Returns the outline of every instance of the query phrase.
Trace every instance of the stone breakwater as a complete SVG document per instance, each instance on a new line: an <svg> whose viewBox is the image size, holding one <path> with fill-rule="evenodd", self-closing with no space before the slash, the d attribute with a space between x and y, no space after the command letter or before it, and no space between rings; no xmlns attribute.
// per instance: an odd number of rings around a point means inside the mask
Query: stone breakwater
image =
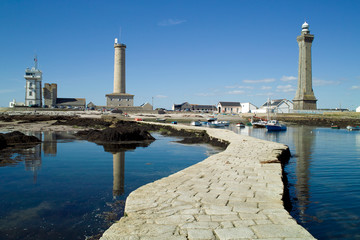
<svg viewBox="0 0 360 240"><path fill-rule="evenodd" d="M210 157L199 163L174 174L141 187L131 193L126 201L125 214L119 221L111 226L103 235L101 240L129 239L138 240L146 239L161 240L169 239L180 240L205 240L218 239L223 240L246 239L316 239L297 223L284 208L283 202L284 186L282 179L282 167L280 161L281 155L289 151L288 147L284 145L237 134L228 130L218 129L205 129L210 136L230 143L226 150ZM173 126L177 128L190 129L200 129L187 126Z"/></svg>

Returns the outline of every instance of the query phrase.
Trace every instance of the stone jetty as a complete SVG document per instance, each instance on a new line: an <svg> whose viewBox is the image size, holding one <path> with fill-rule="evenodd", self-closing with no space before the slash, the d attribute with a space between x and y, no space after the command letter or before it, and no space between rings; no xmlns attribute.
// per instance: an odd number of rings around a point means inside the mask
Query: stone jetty
<svg viewBox="0 0 360 240"><path fill-rule="evenodd" d="M174 174L143 186L132 192L126 200L125 215L104 233L100 240L116 240L120 239L135 240L203 240L268 239L315 239L309 232L298 224L284 208L283 200L284 186L282 179L282 167L280 161L284 154L289 153L289 149L285 145L240 135L228 130L220 129L202 128L212 137L230 143L225 151L209 157L203 161ZM190 129L200 129L194 127L178 125L174 128Z"/></svg>

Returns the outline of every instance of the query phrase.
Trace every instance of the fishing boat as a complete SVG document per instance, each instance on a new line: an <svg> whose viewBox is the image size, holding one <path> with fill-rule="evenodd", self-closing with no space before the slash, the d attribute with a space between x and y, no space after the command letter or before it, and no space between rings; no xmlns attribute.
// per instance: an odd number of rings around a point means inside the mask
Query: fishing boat
<svg viewBox="0 0 360 240"><path fill-rule="evenodd" d="M265 128L266 126L267 120L265 119L263 119L255 116L250 119L249 120L251 124L254 128ZM259 119L258 121L254 121L254 118Z"/></svg>
<svg viewBox="0 0 360 240"><path fill-rule="evenodd" d="M192 126L201 126L202 125L200 121L193 121L189 124Z"/></svg>
<svg viewBox="0 0 360 240"><path fill-rule="evenodd" d="M236 126L242 128L244 128L245 127L245 123L244 125L241 121L240 123L237 123Z"/></svg>
<svg viewBox="0 0 360 240"><path fill-rule="evenodd" d="M208 122L216 121L218 119L212 116L211 116L208 118L207 119Z"/></svg>
<svg viewBox="0 0 360 240"><path fill-rule="evenodd" d="M219 123L223 125L224 126L229 126L230 124L230 122L228 121L220 121Z"/></svg>
<svg viewBox="0 0 360 240"><path fill-rule="evenodd" d="M270 120L266 125L266 129L269 131L286 131L287 129L286 125L282 124L281 124L276 120Z"/></svg>
<svg viewBox="0 0 360 240"><path fill-rule="evenodd" d="M266 128L267 121L262 121L264 120L260 121L252 122L252 126L255 128Z"/></svg>
<svg viewBox="0 0 360 240"><path fill-rule="evenodd" d="M341 126L337 125L332 124L331 127L331 129L340 129L340 127Z"/></svg>
<svg viewBox="0 0 360 240"><path fill-rule="evenodd" d="M166 122L166 119L161 118L157 118L156 121L159 122Z"/></svg>
<svg viewBox="0 0 360 240"><path fill-rule="evenodd" d="M346 127L347 130L352 131L360 130L360 126L355 126L357 127L351 126L350 125Z"/></svg>

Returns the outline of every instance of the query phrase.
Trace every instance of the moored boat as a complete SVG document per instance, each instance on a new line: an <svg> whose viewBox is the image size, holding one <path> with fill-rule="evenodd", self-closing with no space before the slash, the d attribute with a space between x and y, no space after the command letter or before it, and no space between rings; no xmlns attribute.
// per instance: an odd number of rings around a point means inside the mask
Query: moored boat
<svg viewBox="0 0 360 240"><path fill-rule="evenodd" d="M341 126L337 125L332 124L331 127L331 129L340 129L340 127Z"/></svg>
<svg viewBox="0 0 360 240"><path fill-rule="evenodd" d="M201 126L202 125L200 121L193 121L189 124L192 126Z"/></svg>
<svg viewBox="0 0 360 240"><path fill-rule="evenodd" d="M155 120L158 122L166 122L166 119L158 118Z"/></svg>
<svg viewBox="0 0 360 240"><path fill-rule="evenodd" d="M282 124L281 124L276 120L271 120L269 121L268 121L266 125L266 129L269 131L286 131L287 129L286 125Z"/></svg>
<svg viewBox="0 0 360 240"><path fill-rule="evenodd" d="M255 128L266 128L267 121L259 121L255 122L252 122L252 126Z"/></svg>
<svg viewBox="0 0 360 240"><path fill-rule="evenodd" d="M229 126L230 124L230 122L228 121L219 121L221 122L217 122L223 125L224 126Z"/></svg>
<svg viewBox="0 0 360 240"><path fill-rule="evenodd" d="M240 123L237 123L236 126L241 128L245 127L245 123L244 125L241 121Z"/></svg>
<svg viewBox="0 0 360 240"><path fill-rule="evenodd" d="M355 126L357 127L351 126L350 125L346 127L348 129L346 130L353 131L360 130L360 126Z"/></svg>

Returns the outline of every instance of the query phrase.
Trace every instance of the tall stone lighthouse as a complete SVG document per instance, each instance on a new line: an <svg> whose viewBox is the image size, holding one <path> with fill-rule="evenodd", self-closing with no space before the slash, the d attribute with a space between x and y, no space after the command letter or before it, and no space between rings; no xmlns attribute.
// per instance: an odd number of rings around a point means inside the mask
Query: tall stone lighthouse
<svg viewBox="0 0 360 240"><path fill-rule="evenodd" d="M115 49L114 62L114 86L113 93L106 94L106 102L107 107L113 107L111 108L122 107L132 107L134 103L133 101L134 95L128 94L126 92L126 87L125 64L125 53L126 45L118 42L118 38L115 38L114 49Z"/></svg>
<svg viewBox="0 0 360 240"><path fill-rule="evenodd" d="M294 106L294 110L316 110L317 108L316 104L317 100L314 95L312 87L312 72L311 53L311 49L312 43L314 39L314 35L310 34L309 27L308 23L305 22L302 26L302 30L301 35L297 37L297 41L299 46L299 57L298 80L298 86L295 97L293 100Z"/></svg>

